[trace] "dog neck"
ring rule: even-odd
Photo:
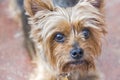
[[[70,73],[63,73],[58,75],[58,79],[56,80],[68,80],[68,78],[70,75]]]
[[[65,8],[70,7],[72,7],[76,5],[79,1],[80,0],[53,0],[54,5],[57,6]]]

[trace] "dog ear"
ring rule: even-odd
[[[53,0],[24,0],[24,5],[25,9],[29,16],[33,16],[36,12],[44,10],[51,10],[52,12],[53,8],[52,3],[51,1]]]
[[[104,0],[87,0],[90,1],[91,4],[95,7],[99,9],[102,9],[104,5]]]

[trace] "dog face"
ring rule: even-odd
[[[32,27],[31,28],[31,36],[37,48],[39,54],[37,55],[42,57],[44,61],[54,69],[60,72],[69,72],[77,70],[82,71],[87,71],[91,69],[95,69],[95,63],[94,61],[96,57],[100,54],[101,50],[101,39],[102,35],[106,33],[104,26],[104,17],[102,14],[102,2],[99,2],[99,0],[93,0],[95,1],[89,0],[88,1],[84,0],[77,3],[74,7],[62,8],[58,6],[54,6],[50,0],[26,0],[25,5],[26,3],[26,10],[30,16],[29,21]]]

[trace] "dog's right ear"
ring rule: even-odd
[[[24,5],[25,9],[29,16],[34,16],[36,12],[44,10],[48,10],[52,11],[53,9],[53,5],[51,1],[53,0],[24,0]]]

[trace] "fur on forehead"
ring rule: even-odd
[[[35,36],[39,39],[41,39],[36,36],[42,37],[44,39],[48,37],[54,33],[56,31],[61,29],[57,29],[61,26],[63,26],[63,30],[65,26],[66,27],[64,24],[65,24],[70,27],[72,26],[70,25],[76,26],[74,25],[82,24],[82,26],[83,27],[89,27],[97,29],[99,33],[100,32],[102,34],[106,33],[104,25],[105,21],[104,23],[104,17],[98,8],[94,7],[89,1],[91,0],[80,0],[80,1],[76,6],[68,8],[62,8],[58,6],[57,6],[53,8],[53,4],[47,6],[49,6],[50,7],[46,7],[47,5],[43,6],[41,7],[43,8],[39,8],[39,10],[35,12],[35,14],[29,18],[29,22],[32,26],[32,35],[30,35],[35,37]],[[43,0],[34,0],[37,1],[45,1]],[[77,26],[77,27],[81,27],[81,26]],[[49,0],[47,0],[48,3]],[[38,33],[38,34],[35,33],[39,32]]]

